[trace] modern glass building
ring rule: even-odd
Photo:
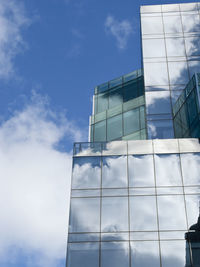
[[[144,76],[141,70],[125,75],[96,87],[94,96],[93,111],[90,121],[90,142],[74,144],[72,179],[67,258],[66,267],[196,267],[200,267],[200,177],[199,173],[200,165],[199,79],[200,55],[198,45],[200,41],[199,28],[200,24],[199,9],[200,3],[181,4],[150,6],[141,6],[141,26]]]

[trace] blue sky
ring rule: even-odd
[[[0,228],[2,233],[0,239],[0,266],[41,266],[56,267],[64,266],[66,246],[67,226],[71,165],[71,153],[73,141],[87,141],[88,121],[92,108],[92,95],[95,86],[111,79],[140,68],[141,64],[139,11],[139,5],[178,3],[191,1],[170,1],[108,0],[43,0],[39,1],[31,0],[0,0],[0,171],[0,204],[1,208],[0,221]]]

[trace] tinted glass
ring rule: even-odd
[[[102,141],[106,141],[106,120],[99,122],[95,124],[94,125],[94,140],[95,142]]]
[[[124,113],[123,115],[124,121],[124,135],[126,135],[131,134],[131,133],[139,130],[140,128],[140,123],[139,118],[140,120],[139,113],[139,108],[135,109],[134,109]]]
[[[137,81],[134,81],[127,83],[123,86],[124,94],[124,102],[128,101],[137,97],[138,95],[138,83]]]
[[[170,96],[169,92],[146,92],[146,97],[147,113],[150,114],[171,113],[171,109]]]
[[[122,104],[123,101],[122,88],[117,88],[119,89],[113,90],[113,91],[109,93],[109,108],[111,108],[118,105]]]
[[[122,136],[122,115],[121,114],[108,119],[107,122],[107,139],[108,141],[117,139],[118,138]]]
[[[150,139],[156,139],[154,138],[162,139],[166,139],[173,138],[174,136],[173,129],[173,125],[172,120],[162,120],[158,121],[154,121],[148,122],[148,135]]]
[[[108,109],[108,95],[106,94],[99,94],[98,97],[98,113],[103,111],[107,109]]]

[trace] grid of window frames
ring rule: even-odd
[[[200,74],[195,74],[190,81],[179,97],[173,108],[173,117],[174,123],[175,137],[178,138],[188,137],[199,138],[200,136],[200,112],[199,83],[198,79],[199,81]]]
[[[94,114],[90,118],[90,141],[93,142],[106,141],[117,140],[142,139],[146,139],[145,113],[144,84],[144,80],[141,69],[133,72],[103,84],[95,88],[94,103]]]
[[[166,148],[166,153],[140,154],[127,154],[128,149],[124,149],[120,155],[113,155],[105,148],[107,156],[103,156],[94,144],[88,144],[94,152],[98,156],[87,156],[83,150],[87,147],[85,143],[81,149],[81,144],[75,145],[75,154],[82,151],[85,156],[74,156],[73,167],[71,201],[68,242],[67,267],[78,267],[82,266],[93,267],[150,267],[170,267],[174,266],[178,267],[193,266],[190,260],[192,256],[185,239],[185,233],[189,230],[190,226],[196,223],[199,215],[200,185],[199,171],[200,159],[200,153],[170,153]],[[113,143],[113,149],[120,149],[120,144],[129,146],[129,142],[122,141]],[[165,144],[169,150],[171,144]],[[200,243],[196,243],[195,247],[200,247]],[[140,143],[140,150],[143,144]],[[200,258],[200,253],[196,255]]]
[[[141,6],[141,13],[142,46],[143,54],[143,60],[145,83],[145,89],[147,117],[148,138],[174,138],[174,133],[172,119],[172,107],[188,82],[192,77],[194,73],[199,71],[200,67],[200,3],[188,3],[186,4],[158,5],[154,6]]]

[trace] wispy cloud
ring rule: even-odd
[[[109,15],[110,16],[107,16],[105,23],[105,29],[106,33],[114,36],[117,42],[117,47],[122,50],[126,48],[128,40],[131,34],[133,34],[133,27],[130,21],[125,19],[125,20],[120,21],[116,20],[113,16]]]
[[[7,0],[1,0],[0,3],[0,78],[9,78],[14,72],[14,59],[17,54],[25,49],[26,46],[22,36],[22,31],[25,26],[29,25],[30,21],[26,15],[25,9],[21,1]]]
[[[64,113],[57,113],[50,108],[47,98],[33,94],[31,101],[20,111],[15,112],[11,118],[0,125],[0,203],[0,228],[1,232],[0,245],[0,266],[5,266],[10,262],[14,263],[17,258],[18,251],[22,251],[25,255],[27,260],[26,266],[42,267],[46,266],[51,267],[56,267],[58,262],[65,258],[66,252],[67,223],[70,185],[71,167],[71,152],[62,152],[57,149],[59,143],[63,138],[67,138],[68,142],[82,139],[82,132],[70,121],[66,117]]]

